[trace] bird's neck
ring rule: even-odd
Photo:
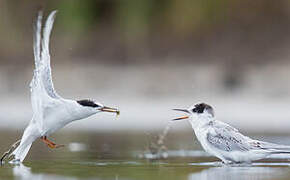
[[[92,112],[87,110],[81,106],[74,100],[68,100],[69,103],[67,103],[67,110],[71,118],[70,117],[71,121],[73,121],[83,119],[88,117],[94,114],[96,114]]]
[[[199,115],[195,116],[197,117],[192,117],[190,120],[190,122],[192,126],[192,127],[195,131],[196,128],[200,128],[208,124],[209,122],[214,121],[214,117],[210,116],[212,115],[206,114],[203,114]]]

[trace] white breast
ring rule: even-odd
[[[51,104],[44,109],[43,116],[43,129],[42,134],[47,136],[53,133],[72,121],[72,119],[71,115],[68,111],[66,106],[63,102],[59,101],[58,101]]]

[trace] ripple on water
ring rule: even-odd
[[[188,176],[188,180],[202,179],[203,180],[213,180],[211,179],[220,180],[230,180],[234,179],[237,180],[252,179],[256,180],[275,179],[282,179],[288,176],[288,172],[284,168],[280,167],[259,167],[255,166],[257,167],[211,167],[195,173],[193,173]]]
[[[110,162],[79,162],[76,164],[85,165],[101,166],[114,166],[129,165],[144,165],[144,163],[135,161],[126,161],[114,162],[108,161]]]
[[[188,165],[195,166],[199,166],[216,167],[221,167],[225,166],[230,167],[288,167],[290,166],[290,162],[258,162],[250,163],[232,164],[224,164],[220,161],[216,162],[210,162],[192,163],[188,163]]]

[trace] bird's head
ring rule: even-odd
[[[204,103],[200,103],[192,106],[187,109],[172,109],[176,111],[181,111],[187,113],[187,114],[188,115],[173,119],[174,120],[182,120],[187,119],[194,115],[196,115],[198,117],[209,117],[213,118],[214,116],[214,112],[213,108],[209,105]]]
[[[87,112],[89,114],[95,114],[101,112],[107,112],[116,113],[118,116],[120,113],[120,112],[117,108],[113,108],[105,106],[102,104],[92,100],[85,99],[83,100],[78,100],[77,102],[80,106],[82,109],[83,110]]]

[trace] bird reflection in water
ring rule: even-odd
[[[31,172],[31,168],[26,166],[21,163],[19,165],[15,165],[13,168],[13,177],[14,175],[15,179],[22,180],[75,180],[78,178],[68,177],[57,175],[42,173],[33,173]]]

